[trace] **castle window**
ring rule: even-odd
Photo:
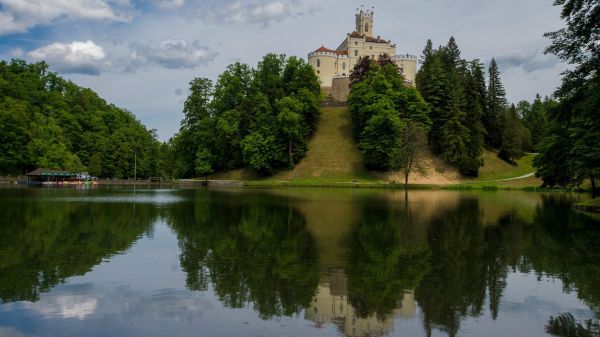
[[[358,45],[358,41],[355,41],[355,45],[357,46]]]
[[[344,61],[342,64],[342,69],[345,70],[346,70],[346,64]]]
[[[370,46],[370,50],[374,49],[373,48],[373,46]]]
[[[358,50],[355,50],[355,56],[358,56]]]
[[[400,73],[403,74],[404,74],[404,69],[403,68],[399,68]]]
[[[317,67],[320,67],[320,59],[317,59]]]
[[[369,31],[369,27],[367,22],[365,25],[365,32],[368,32]]]

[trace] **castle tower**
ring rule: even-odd
[[[356,32],[367,37],[373,37],[373,24],[374,20],[373,18],[374,14],[373,7],[370,9],[365,9],[367,10],[361,8],[355,15],[356,19]]]

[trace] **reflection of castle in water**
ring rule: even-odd
[[[409,319],[414,318],[416,311],[416,304],[413,291],[405,291],[401,299],[399,297],[397,308],[391,313],[383,317],[378,317],[374,314],[366,318],[359,317],[348,299],[347,290],[347,279],[343,270],[336,270],[328,274],[325,281],[320,283],[310,306],[306,309],[305,318],[314,322],[317,327],[332,323],[337,325],[340,330],[346,336],[350,337],[373,336],[382,336],[392,333],[394,318],[398,318]]]

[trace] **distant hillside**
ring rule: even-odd
[[[134,166],[137,166],[137,177],[162,176],[160,168],[160,145],[153,131],[147,129],[132,113],[108,103],[92,90],[80,87],[50,71],[44,62],[28,64],[21,60],[14,60],[10,62],[0,61],[0,174],[23,174],[36,168],[60,169],[78,172],[86,171],[95,176],[125,178],[134,176]]]

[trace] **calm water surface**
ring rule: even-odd
[[[578,320],[599,318],[600,312],[600,220],[570,210],[571,203],[585,197],[581,195],[508,192],[397,191],[334,189],[229,190],[17,189],[0,189],[0,336],[430,336],[548,336],[544,329],[550,317],[569,312]]]

